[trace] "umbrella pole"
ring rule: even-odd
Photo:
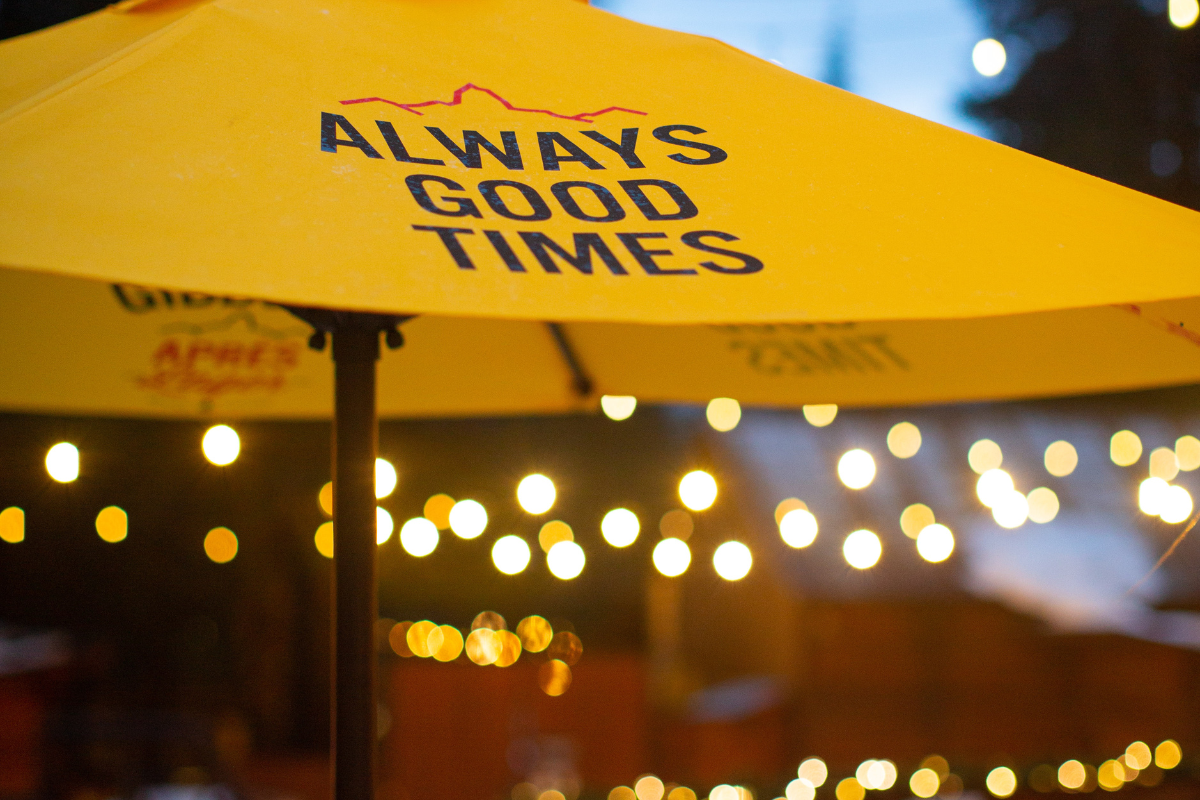
[[[333,797],[337,800],[373,800],[376,746],[375,657],[374,626],[377,618],[375,465],[377,442],[376,392],[376,362],[379,356],[379,332],[378,328],[336,327],[332,333],[335,374],[335,409],[333,427],[333,464],[335,545],[332,631],[334,652],[332,681]]]

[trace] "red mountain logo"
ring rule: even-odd
[[[492,90],[469,83],[454,91],[452,100],[430,100],[414,103],[401,103],[381,97],[371,97],[339,101],[344,105],[378,102],[386,103],[419,116],[424,116],[419,109],[431,106],[456,106],[461,104],[464,94],[469,91],[482,92],[497,101],[508,110],[527,113],[542,114],[554,118],[586,123],[593,123],[596,117],[615,112],[620,112],[638,115],[647,115],[647,112],[615,106],[592,112],[585,112],[572,115],[562,114],[548,110],[517,107]]]

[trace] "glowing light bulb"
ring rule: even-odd
[[[46,470],[54,480],[61,483],[67,483],[72,482],[78,478],[80,469],[79,462],[79,450],[72,444],[64,442],[53,445],[49,450],[45,459]]]
[[[586,559],[583,549],[573,541],[560,541],[551,546],[547,554],[547,565],[551,573],[561,580],[571,580],[578,576],[582,571],[585,565]]]
[[[676,577],[683,574],[689,567],[691,559],[691,554],[688,545],[683,540],[676,538],[665,538],[656,545],[652,554],[652,559],[656,569],[663,575],[667,577]]]
[[[840,480],[849,488],[858,490],[870,485],[876,475],[876,467],[873,457],[863,449],[854,449],[843,454],[838,463],[837,470]]]
[[[390,496],[395,489],[398,481],[397,473],[393,465],[385,459],[377,458],[375,464],[375,493],[377,500]]]
[[[849,534],[843,544],[843,554],[845,559],[852,567],[862,570],[869,569],[879,562],[882,552],[882,546],[879,537],[870,530],[860,529]]]
[[[741,418],[741,408],[737,400],[730,398],[715,398],[708,403],[706,410],[706,417],[711,427],[720,432],[727,432],[736,428]]]
[[[601,523],[601,531],[604,538],[610,545],[621,548],[629,546],[636,540],[640,530],[640,524],[638,518],[632,511],[622,508],[618,508],[610,511],[605,515]]]
[[[451,530],[459,537],[468,540],[476,538],[482,534],[488,525],[488,516],[485,508],[477,500],[459,500],[452,508],[449,514],[449,522]]]
[[[601,409],[608,418],[615,421],[621,421],[629,418],[635,411],[637,404],[636,398],[632,396],[625,396],[603,395],[601,399]]]
[[[926,526],[918,535],[916,544],[919,555],[929,563],[939,563],[945,561],[953,552],[955,543],[952,532],[943,525],[937,523]]]
[[[745,544],[737,541],[727,541],[719,546],[714,553],[713,558],[714,568],[721,577],[729,581],[735,581],[740,580],[746,576],[752,567],[753,560],[751,552]]]
[[[718,490],[715,479],[707,472],[700,470],[696,470],[684,475],[679,485],[679,495],[684,505],[693,510],[698,511],[704,510],[712,506],[716,499]]]
[[[1007,57],[1006,51],[1002,43],[995,39],[990,38],[979,41],[972,50],[972,62],[977,72],[986,77],[993,77],[1001,73],[1006,65]]]
[[[235,430],[226,425],[217,425],[208,429],[202,440],[202,450],[206,458],[215,465],[224,466],[232,463],[238,457],[240,450],[240,439]]]
[[[779,524],[780,534],[785,543],[794,548],[803,548],[813,543],[818,533],[818,523],[816,517],[809,511],[805,509],[794,509],[785,514]]]
[[[401,529],[400,536],[401,545],[406,552],[416,557],[425,557],[435,550],[439,542],[439,533],[436,526],[426,518],[416,517],[405,522]]]
[[[531,557],[531,552],[529,546],[524,539],[514,535],[508,535],[498,538],[492,548],[491,554],[494,565],[502,572],[509,575],[514,575],[523,571],[527,566]]]
[[[520,481],[517,490],[518,502],[527,513],[538,515],[545,513],[553,506],[556,499],[556,489],[551,479],[541,474],[531,474]]]

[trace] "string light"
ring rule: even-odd
[[[448,519],[450,527],[454,534],[463,539],[475,539],[483,533],[488,523],[488,516],[485,508],[477,500],[459,500],[450,511]]]
[[[914,796],[925,799],[934,797],[940,787],[940,778],[937,772],[924,766],[913,773],[909,781],[909,787]]]
[[[436,526],[429,520],[423,517],[416,517],[406,521],[400,530],[400,542],[402,547],[406,552],[415,557],[423,557],[432,553],[438,545],[440,536]]]
[[[820,404],[816,405],[806,405],[802,407],[802,412],[807,422],[815,427],[824,427],[830,425],[836,418],[838,411],[838,406],[834,404]]]
[[[1175,446],[1175,452],[1180,469],[1184,471],[1193,471],[1200,468],[1200,440],[1190,434],[1177,439]]]
[[[638,800],[662,800],[665,793],[665,787],[662,781],[657,777],[653,775],[647,775],[638,779],[634,784],[634,792]]]
[[[718,490],[715,479],[708,473],[702,470],[696,470],[686,474],[681,480],[679,486],[679,496],[684,505],[693,511],[702,511],[712,506],[716,499]]]
[[[1060,504],[1056,492],[1046,487],[1040,487],[1031,491],[1027,496],[1029,519],[1036,523],[1043,524],[1053,521],[1056,517],[1060,509]]]
[[[1130,430],[1122,430],[1114,434],[1110,440],[1110,457],[1114,464],[1121,466],[1130,466],[1139,460],[1143,449],[1140,438]]]
[[[1008,767],[1002,766],[990,771],[985,780],[985,784],[988,790],[995,798],[1007,798],[1015,792],[1017,785],[1017,780],[1014,771]]]
[[[1016,491],[1011,491],[1003,496],[992,508],[992,515],[997,524],[1006,529],[1014,529],[1021,526],[1029,518],[1029,502],[1024,495]]]
[[[1180,471],[1178,459],[1173,449],[1162,447],[1152,450],[1149,459],[1149,474],[1153,477],[1161,478],[1166,481],[1172,481]]]
[[[976,492],[981,503],[989,508],[994,508],[1008,495],[1014,492],[1014,484],[1012,478],[1007,472],[998,468],[993,468],[984,472],[977,481]]]
[[[887,445],[889,450],[895,457],[903,459],[911,458],[917,454],[922,444],[922,439],[919,427],[909,422],[900,422],[893,426],[889,431],[887,438]]]
[[[604,538],[610,545],[620,548],[627,547],[637,539],[640,529],[640,523],[635,513],[625,508],[617,508],[606,513],[601,523],[601,531]]]
[[[968,462],[972,470],[981,475],[990,470],[997,469],[1003,464],[1003,454],[999,444],[989,439],[977,440],[968,450]]]
[[[818,788],[824,785],[828,777],[828,769],[824,761],[817,757],[810,757],[801,762],[797,770],[797,774],[798,778],[805,779],[814,787]]]
[[[728,581],[738,581],[745,577],[749,572],[752,566],[753,560],[751,552],[745,544],[737,541],[727,541],[720,545],[714,553],[713,560],[714,568],[721,577]]]
[[[915,540],[924,528],[936,522],[934,512],[926,504],[916,503],[906,507],[901,514],[900,525],[903,533],[910,538]]]
[[[786,513],[779,523],[780,534],[785,543],[794,548],[803,548],[813,543],[818,533],[818,523],[816,517],[806,509],[795,509]]]
[[[1138,506],[1141,511],[1150,516],[1158,516],[1162,511],[1170,486],[1162,478],[1152,477],[1144,480],[1140,483],[1138,493]]]
[[[51,478],[60,483],[69,483],[74,481],[78,478],[80,470],[79,452],[75,445],[65,442],[61,442],[51,447],[47,453],[45,460],[46,469]]]
[[[427,499],[423,507],[423,516],[434,524],[439,531],[448,529],[450,525],[449,516],[457,502],[447,494],[436,494]]]
[[[1046,448],[1044,456],[1044,464],[1048,473],[1056,477],[1064,477],[1073,473],[1078,463],[1078,455],[1074,446],[1066,441],[1060,440],[1052,443]]]
[[[681,539],[670,537],[662,540],[656,545],[652,553],[652,560],[656,569],[663,575],[667,577],[677,577],[685,572],[690,565],[691,555],[688,545]]]
[[[841,456],[837,466],[838,475],[843,484],[849,488],[857,490],[865,488],[873,481],[876,473],[876,467],[873,457],[863,449],[852,449]]]
[[[240,439],[236,431],[227,425],[216,425],[208,429],[202,439],[202,451],[208,461],[217,466],[225,466],[234,462],[240,453]]]
[[[531,557],[531,551],[525,540],[515,535],[507,535],[497,539],[492,548],[491,554],[494,565],[504,574],[513,575],[520,573],[527,567]]]
[[[1173,740],[1169,739],[1162,742],[1156,747],[1154,760],[1156,766],[1162,769],[1171,769],[1179,765],[1182,760],[1182,752],[1178,743]]]
[[[547,553],[547,565],[551,573],[556,577],[562,580],[570,580],[576,578],[582,571],[587,561],[583,549],[576,543],[572,541],[560,541],[551,547]]]
[[[128,516],[124,510],[116,506],[108,506],[99,512],[95,521],[95,526],[97,533],[102,540],[111,543],[116,543],[126,539],[128,531]]]
[[[208,558],[215,563],[220,564],[228,563],[236,557],[239,546],[238,540],[234,532],[225,527],[218,527],[209,531],[204,540],[204,550]]]
[[[814,800],[816,793],[815,788],[808,779],[798,778],[789,782],[785,789],[785,796],[786,800]]]
[[[777,525],[781,524],[784,516],[789,512],[793,510],[808,510],[807,504],[797,498],[791,497],[783,500],[778,503],[773,514]]]
[[[376,499],[386,498],[394,492],[398,482],[397,472],[390,462],[382,458],[377,458],[375,464],[375,493]]]
[[[630,396],[603,395],[601,399],[601,407],[604,414],[611,420],[620,421],[627,419],[634,413],[637,403],[636,397]]]
[[[741,418],[741,408],[737,400],[730,398],[715,398],[709,402],[706,408],[706,418],[712,428],[720,432],[727,432],[736,428]]]
[[[519,504],[528,514],[539,515],[545,513],[553,506],[556,499],[556,489],[550,478],[541,474],[532,474],[522,479],[518,485],[517,494]]]
[[[953,551],[955,544],[953,534],[946,526],[935,523],[925,527],[917,537],[916,544],[919,555],[926,561],[932,563],[940,563],[949,558]]]
[[[539,545],[544,552],[549,553],[552,547],[560,542],[574,542],[574,535],[572,529],[567,523],[559,520],[554,520],[544,524],[539,531],[538,540]]]
[[[1139,741],[1135,741],[1127,747],[1124,754],[1126,763],[1138,770],[1144,770],[1150,766],[1152,762],[1152,754],[1150,748],[1143,742]]]
[[[1177,524],[1185,521],[1191,516],[1193,508],[1193,500],[1189,492],[1182,486],[1174,485],[1169,487],[1163,499],[1160,514],[1162,520],[1170,524]]]
[[[846,561],[853,567],[860,570],[866,570],[878,563],[882,553],[882,546],[879,537],[870,530],[860,529],[848,535],[843,544],[843,554]]]
[[[0,540],[12,544],[21,543],[25,538],[25,514],[22,508],[13,506],[0,511]]]

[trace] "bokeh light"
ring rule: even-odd
[[[507,629],[507,623],[503,616],[496,612],[492,611],[481,611],[473,620],[470,627],[471,631],[481,628],[486,628],[494,631]]]
[[[780,534],[785,543],[794,548],[803,548],[813,543],[818,533],[818,523],[816,517],[806,509],[795,509],[788,512],[779,523]]]
[[[933,770],[937,775],[940,780],[945,781],[950,774],[950,769],[947,760],[943,757],[937,754],[926,757],[920,764],[920,768],[927,768]]]
[[[494,638],[498,645],[499,651],[493,664],[498,667],[505,668],[514,664],[520,657],[522,650],[522,645],[518,636],[509,630],[500,630],[495,632]]]
[[[878,536],[870,530],[862,529],[853,532],[846,537],[842,549],[845,560],[853,567],[860,570],[869,569],[877,564],[882,554],[882,545]]]
[[[916,455],[920,449],[922,442],[920,430],[916,425],[906,421],[898,423],[891,428],[887,436],[887,446],[890,452],[897,458],[906,459]]]
[[[940,784],[940,778],[937,772],[928,768],[920,768],[911,775],[909,782],[909,787],[914,796],[925,799],[930,798],[937,794]]]
[[[541,665],[538,671],[538,685],[544,693],[552,697],[562,696],[571,686],[572,675],[570,667],[565,663],[556,659],[551,659]]]
[[[785,800],[814,800],[816,793],[815,787],[806,779],[800,777],[789,782],[785,789]]]
[[[1003,44],[992,37],[978,41],[972,50],[972,63],[978,73],[986,77],[993,77],[1001,73],[1006,65],[1007,55]]]
[[[478,501],[468,499],[458,501],[451,510],[448,517],[450,528],[458,537],[469,540],[476,538],[482,534],[488,525],[488,516],[485,508]]]
[[[603,395],[600,402],[603,413],[610,419],[616,421],[620,421],[630,418],[636,409],[637,403],[636,397],[631,396]]]
[[[635,782],[633,787],[637,800],[662,800],[665,793],[665,787],[662,781],[657,777],[653,775],[647,775],[640,778]]]
[[[0,514],[0,540],[13,544],[22,542],[25,538],[25,514],[23,509],[14,506],[5,508]]]
[[[607,796],[607,800],[636,800],[636,795],[631,787],[623,786],[617,786],[612,789]]]
[[[394,530],[394,522],[390,513],[381,507],[376,507],[377,537],[377,544],[381,545],[389,540]]]
[[[1124,754],[1126,763],[1138,770],[1144,770],[1150,766],[1152,762],[1152,754],[1148,745],[1141,741],[1135,741],[1127,747]]]
[[[1168,17],[1172,25],[1180,29],[1191,28],[1200,16],[1200,3],[1195,0],[1169,0],[1168,7]]]
[[[685,786],[676,786],[669,791],[667,795],[667,800],[697,800],[697,796],[694,790]],[[612,799],[610,794],[610,800]]]
[[[124,510],[116,506],[108,506],[99,512],[95,521],[95,526],[97,533],[102,540],[111,543],[123,541],[127,537],[128,529],[128,516]]]
[[[556,489],[551,479],[544,475],[535,473],[523,478],[518,485],[517,496],[520,505],[527,513],[538,515],[545,513],[553,506],[556,499]]]
[[[319,525],[314,535],[314,543],[317,550],[320,554],[326,558],[333,558],[334,554],[334,526],[332,521],[327,521]]]
[[[574,536],[573,531],[567,523],[559,520],[554,520],[544,524],[539,531],[538,538],[539,545],[544,552],[548,553],[552,547],[560,542],[574,542]]]
[[[1018,491],[1011,491],[1003,496],[992,508],[992,515],[997,524],[1006,529],[1014,529],[1024,524],[1029,516],[1029,503],[1026,497]]]
[[[548,621],[539,615],[531,615],[521,620],[516,627],[516,632],[524,649],[530,652],[536,653],[545,650],[552,640],[553,634],[552,627]]]
[[[1177,439],[1175,446],[1175,452],[1180,469],[1184,471],[1193,471],[1200,468],[1200,439],[1190,435],[1186,435]]]
[[[435,550],[439,542],[439,532],[435,525],[429,520],[423,517],[416,517],[405,522],[400,531],[400,543],[404,550],[411,555],[417,557],[427,556]]]
[[[702,470],[695,470],[686,474],[681,480],[679,486],[679,496],[684,505],[691,510],[700,511],[707,509],[714,504],[718,491],[716,482],[712,475]]]
[[[676,538],[686,542],[694,532],[694,521],[690,513],[681,509],[674,509],[665,513],[660,520],[659,529],[663,538]]]
[[[436,624],[428,620],[423,620],[412,624],[406,632],[406,642],[412,654],[423,659],[432,656],[430,635],[437,629]],[[439,637],[437,643],[440,647],[441,642]]]
[[[463,636],[457,628],[447,625],[442,625],[437,628],[442,634],[442,640],[436,650],[431,649],[432,657],[436,660],[442,662],[448,662],[457,658],[462,653],[464,645]]]
[[[1169,487],[1163,499],[1160,514],[1162,520],[1170,524],[1177,524],[1185,521],[1191,516],[1193,509],[1193,500],[1189,492],[1182,486],[1175,485]]]
[[[937,523],[925,527],[917,537],[916,544],[919,555],[926,561],[932,563],[939,563],[945,561],[953,552],[955,544],[953,533],[945,526]]]
[[[546,555],[547,565],[551,573],[556,577],[562,580],[570,580],[579,576],[584,568],[586,561],[586,557],[582,548],[576,543],[572,541],[560,541],[551,547]]]
[[[375,494],[377,499],[386,498],[394,492],[398,481],[397,473],[393,465],[385,459],[377,458],[375,464]]]
[[[738,401],[731,398],[715,398],[709,402],[706,408],[706,417],[711,427],[720,432],[727,432],[733,430],[740,421],[742,412]]]
[[[494,664],[500,656],[503,648],[503,641],[497,636],[497,632],[487,628],[478,628],[470,632],[465,641],[465,650],[469,660],[478,665],[483,666]]]
[[[1057,772],[1057,778],[1060,785],[1064,788],[1071,790],[1077,790],[1082,787],[1086,778],[1086,771],[1083,764],[1080,761],[1072,759],[1067,761],[1060,765]]]
[[[936,522],[934,513],[930,507],[921,503],[915,503],[906,507],[901,514],[900,519],[901,530],[908,537],[915,540],[924,528]]]
[[[1182,752],[1178,743],[1173,740],[1169,739],[1162,742],[1156,747],[1154,757],[1155,765],[1162,769],[1173,769],[1181,763],[1182,759]]]
[[[434,524],[440,532],[450,527],[450,514],[456,504],[455,499],[445,494],[436,494],[427,499],[423,507],[423,516]]]
[[[894,763],[888,760],[868,760],[861,763],[856,771],[855,778],[865,789],[885,791],[893,786],[897,778],[898,774]]]
[[[1064,440],[1059,440],[1050,444],[1045,450],[1044,459],[1045,468],[1050,475],[1057,477],[1064,477],[1070,475],[1076,468],[1078,464],[1078,455],[1074,445]]]
[[[240,450],[240,439],[235,430],[226,425],[216,425],[208,429],[202,439],[202,451],[208,461],[217,466],[224,466],[232,463],[238,457]]]
[[[839,478],[844,485],[852,489],[863,489],[873,481],[876,473],[876,467],[873,457],[863,449],[853,449],[843,454],[836,465]]]
[[[838,406],[835,404],[818,404],[814,405],[804,405],[802,408],[803,415],[808,422],[815,427],[824,427],[830,425],[836,418],[838,411]]]
[[[976,488],[977,497],[983,505],[992,509],[1008,495],[1014,492],[1014,483],[1010,475],[1002,469],[994,468],[984,472],[977,481]]]
[[[676,577],[683,574],[688,569],[691,559],[691,554],[688,545],[683,540],[671,537],[661,540],[655,547],[652,554],[652,558],[655,568],[663,575],[667,577]]]
[[[793,510],[808,510],[807,504],[797,498],[791,497],[783,500],[778,503],[773,514],[777,525],[781,524],[783,517],[789,512]]]
[[[1138,497],[1138,507],[1144,513],[1151,516],[1158,516],[1162,510],[1168,493],[1170,489],[1170,485],[1160,478],[1152,477],[1144,480],[1139,484]]]
[[[1036,523],[1043,524],[1053,521],[1056,517],[1060,509],[1060,503],[1057,495],[1053,490],[1046,487],[1038,487],[1030,492],[1027,497],[1029,519]]]
[[[1103,762],[1097,770],[1097,782],[1100,787],[1107,791],[1115,791],[1121,788],[1124,784],[1124,768],[1117,760],[1110,760]]]
[[[726,784],[719,784],[711,789],[709,795],[709,800],[741,800],[740,795],[736,787]]]
[[[547,658],[560,660],[570,666],[574,666],[582,657],[583,649],[582,642],[576,634],[570,631],[558,631],[553,637],[545,652]]]
[[[1130,430],[1121,430],[1112,436],[1110,442],[1110,457],[1114,464],[1121,466],[1129,466],[1137,462],[1140,458],[1143,448],[1140,438]]]
[[[978,474],[982,474],[990,470],[999,468],[1003,462],[1003,454],[999,444],[989,439],[981,439],[972,444],[968,451],[968,463],[972,470]]]
[[[836,800],[864,800],[866,792],[864,788],[859,781],[852,777],[840,780],[835,789],[835,794]]]
[[[45,465],[48,473],[53,480],[62,483],[72,482],[78,478],[80,471],[80,459],[78,449],[72,443],[60,442],[51,447],[47,453],[45,460]]]
[[[629,546],[635,542],[640,531],[640,523],[635,513],[626,508],[617,508],[606,513],[601,522],[601,531],[604,539],[612,546],[621,548]]]
[[[828,769],[824,761],[817,757],[810,757],[801,762],[797,770],[797,776],[808,781],[815,787],[819,788],[824,784],[828,776]]]
[[[236,557],[238,550],[238,540],[234,532],[225,527],[218,527],[209,531],[204,540],[204,550],[208,558],[215,563],[220,564],[228,563]]]
[[[744,544],[738,541],[727,541],[718,546],[713,555],[713,564],[716,571],[721,577],[728,581],[735,581],[740,580],[748,574],[752,566],[753,560],[750,549]]]
[[[321,509],[327,516],[332,516],[333,512],[333,483],[330,481],[324,484],[318,494],[318,502]]]
[[[531,558],[531,552],[528,544],[521,537],[514,535],[507,535],[497,539],[492,548],[491,554],[494,565],[502,572],[509,575],[514,575],[523,571],[528,565]]]
[[[1162,447],[1152,450],[1149,457],[1149,474],[1153,477],[1161,478],[1166,481],[1172,481],[1179,473],[1179,463],[1173,449]]]
[[[1006,798],[1010,796],[1016,791],[1017,781],[1014,771],[1010,767],[1002,766],[989,771],[984,783],[990,794],[998,798]]]
[[[388,634],[388,642],[393,652],[398,656],[408,658],[414,655],[407,641],[407,631],[414,624],[408,621],[404,621],[394,624]]]

